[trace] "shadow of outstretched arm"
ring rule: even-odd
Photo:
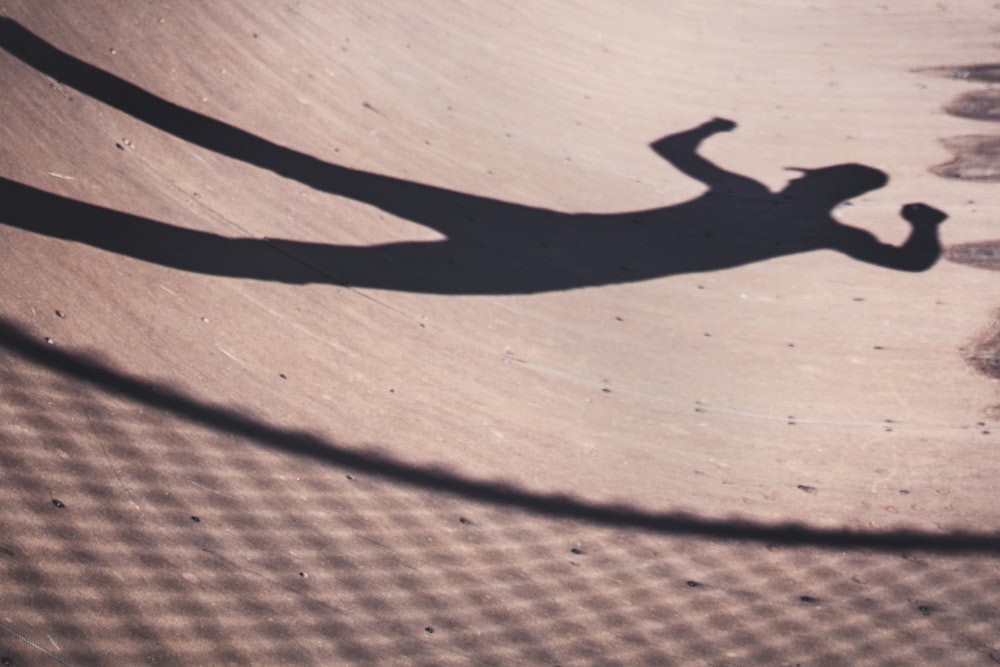
[[[857,260],[876,265],[907,272],[922,272],[932,267],[941,256],[942,248],[939,236],[939,225],[947,219],[947,214],[924,203],[912,203],[902,206],[901,216],[911,224],[911,231],[904,243],[898,247],[885,244],[880,242],[868,232],[844,225],[837,226],[833,248]]]

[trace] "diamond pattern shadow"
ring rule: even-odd
[[[629,520],[626,510],[598,511],[572,499],[523,499],[508,487],[485,488],[444,471],[410,471],[377,456],[278,429],[31,341],[5,324],[1,340],[0,483],[0,652],[9,664],[299,664],[768,665],[994,664],[1000,660],[999,547],[994,538],[933,541],[907,538],[853,542],[806,530],[778,532],[721,522]],[[318,446],[337,453],[323,459],[311,451]]]

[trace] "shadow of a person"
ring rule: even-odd
[[[55,79],[177,137],[323,191],[363,202],[441,233],[446,239],[359,247],[278,239],[228,238],[73,201],[5,179],[0,179],[0,222],[174,268],[201,273],[299,284],[317,282],[445,294],[522,294],[644,280],[685,273],[725,269],[793,253],[831,248],[861,261],[897,270],[922,271],[933,265],[942,253],[936,229],[946,214],[922,203],[905,205],[901,213],[913,229],[901,247],[882,244],[870,232],[838,223],[831,211],[840,202],[886,184],[888,176],[876,169],[854,163],[807,171],[776,195],[755,180],[724,170],[698,154],[700,143],[714,134],[736,128],[734,122],[718,118],[655,142],[651,147],[681,172],[705,184],[707,191],[693,200],[661,208],[612,214],[576,214],[517,204],[327,163],[177,105],[58,50],[9,19],[0,19],[0,48]]]
[[[871,233],[836,221],[831,212],[839,203],[887,184],[885,173],[865,165],[847,164],[806,171],[777,194],[750,178],[724,170],[698,154],[701,142],[714,134],[736,128],[732,121],[717,119],[659,140],[651,147],[677,169],[707,186],[706,193],[689,201],[654,209],[608,214],[567,213],[514,204],[328,165],[329,191],[367,203],[442,233],[445,241],[391,243],[366,250],[275,240],[270,242],[314,266],[340,267],[348,284],[439,293],[526,293],[636,281],[686,273],[720,270],[790,254],[826,249],[838,251],[857,260],[897,270],[921,271],[931,267],[942,253],[937,231],[946,214],[922,203],[903,206],[902,217],[912,225],[908,239],[898,247],[879,242]]]

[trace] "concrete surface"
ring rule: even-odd
[[[984,2],[719,2],[216,2],[0,1],[0,411],[0,657],[5,665],[409,664],[432,665],[988,665],[1000,662],[1000,542],[996,481],[1000,426],[997,242],[997,131],[992,104],[1000,10]]]

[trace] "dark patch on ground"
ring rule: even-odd
[[[983,64],[960,66],[952,66],[932,68],[918,71],[948,78],[978,82],[1000,82],[1000,63],[985,63]]]
[[[964,352],[967,363],[974,369],[981,374],[994,379],[1000,379],[1000,308],[994,312],[990,321],[986,328],[981,332],[966,346],[960,349]],[[994,241],[987,244],[969,244],[961,247],[969,247],[974,248],[981,245],[993,245],[992,257],[1000,259],[1000,241]],[[1000,419],[1000,405],[993,405],[984,408],[984,413],[992,419]],[[1000,265],[1000,261],[996,261],[990,268],[996,269]],[[985,429],[980,432],[984,435],[989,435],[990,431]],[[986,426],[986,422],[978,422],[977,426],[982,427]]]
[[[945,107],[945,111],[951,115],[978,120],[993,121],[1000,121],[1000,90],[989,89],[969,92],[959,96]]]
[[[942,143],[955,157],[949,162],[932,167],[929,171],[941,177],[978,182],[1000,182],[1000,136],[980,135],[966,135],[943,139]],[[1000,311],[996,311],[987,328],[968,346],[967,361],[976,371],[991,378],[1000,379]],[[1000,90],[990,89],[963,93],[943,108],[947,113],[959,117],[992,122],[1000,121]],[[1000,270],[1000,238],[951,246],[944,251],[943,257],[951,262],[988,270]],[[1000,81],[1000,63],[961,67],[937,68],[928,71],[939,74],[947,74],[957,79],[991,83]],[[985,409],[991,417],[1000,418],[1000,404]],[[922,613],[929,614],[931,607],[921,608]],[[991,431],[983,430],[985,436]]]
[[[1000,379],[1000,310],[994,312],[994,315],[989,325],[973,342],[969,347],[967,358],[968,363],[979,372],[987,376]]]
[[[945,251],[944,255],[946,259],[952,262],[986,270],[1000,270],[1000,239],[989,240],[960,244],[948,247]]]
[[[931,172],[941,177],[971,181],[986,182],[1000,182],[1000,137],[987,135],[967,135],[943,139],[942,142],[947,149],[955,155],[954,159],[946,163],[932,167]]]

